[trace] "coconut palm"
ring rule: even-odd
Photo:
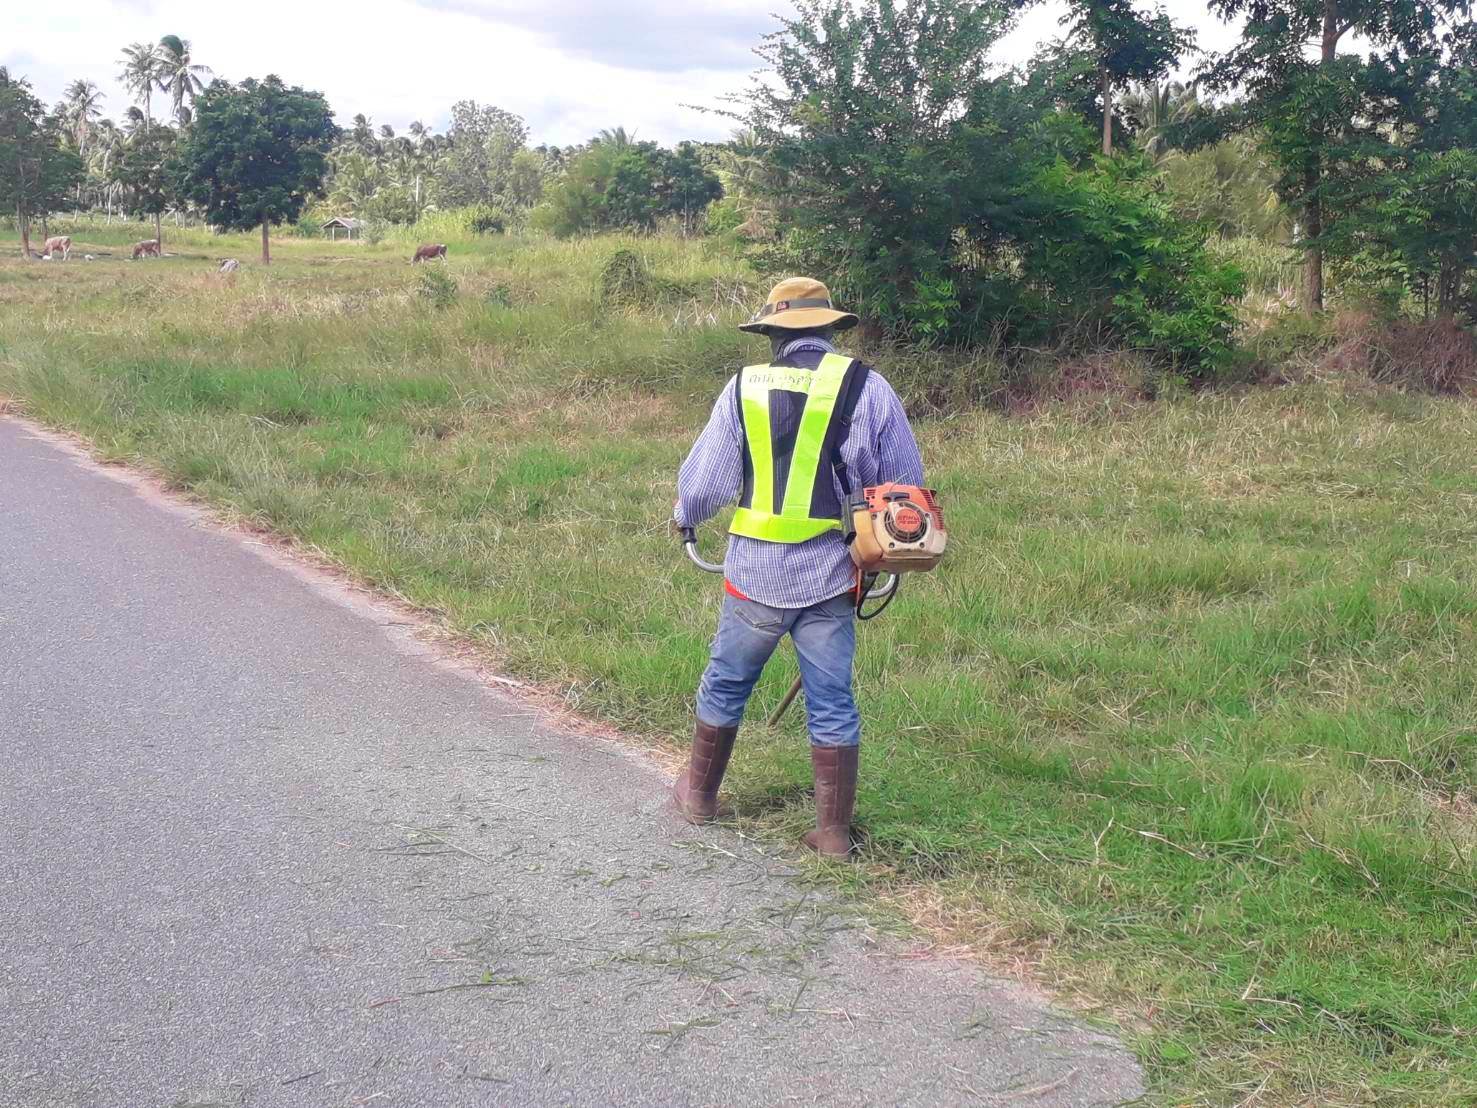
[[[751,129],[736,131],[725,148],[720,152],[718,172],[727,196],[731,197],[744,218],[743,233],[756,238],[768,237],[774,222],[774,212],[785,189],[785,175],[774,167],[759,135]]]
[[[100,104],[105,97],[94,82],[79,79],[74,81],[67,87],[62,107],[62,115],[68,131],[80,156],[86,159],[89,137],[101,114]]]
[[[1141,120],[1142,128],[1138,135],[1138,144],[1157,164],[1171,153],[1167,134],[1172,125],[1187,120],[1200,106],[1195,87],[1176,81],[1149,84],[1130,91],[1124,98],[1123,108]]]
[[[602,129],[594,142],[612,146],[618,150],[625,150],[635,145],[635,132],[628,133],[622,125],[612,129]]]
[[[136,43],[124,48],[123,53],[124,65],[119,74],[119,80],[135,98],[135,102],[143,105],[143,115],[146,121],[152,122],[151,105],[152,94],[158,84],[161,66],[161,60],[158,47],[151,43]]]
[[[87,163],[88,177],[94,181],[107,210],[108,222],[112,221],[113,205],[122,187],[112,177],[111,169],[123,147],[125,139],[123,133],[111,119],[101,119],[94,128]]]
[[[128,139],[143,128],[150,125],[151,121],[145,111],[136,106],[131,106],[125,111],[121,132],[124,138]]]
[[[186,124],[190,118],[190,104],[205,85],[200,75],[212,74],[210,67],[192,62],[190,42],[172,34],[161,37],[157,53],[156,84],[161,91],[170,94],[174,116],[179,123]]]

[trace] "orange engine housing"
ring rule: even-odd
[[[853,496],[848,507],[855,536],[850,545],[853,560],[864,573],[882,572],[889,573],[932,571],[942,559],[947,545],[947,531],[935,491],[914,486],[890,483],[865,489]]]

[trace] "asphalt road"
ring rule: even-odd
[[[855,911],[804,881],[800,870],[720,829],[689,829],[664,808],[669,779],[646,757],[610,742],[558,732],[538,711],[437,658],[389,611],[298,569],[190,511],[144,494],[0,417],[0,1104],[3,1108],[243,1106],[676,1105],[1112,1105],[1139,1094],[1141,1075],[1119,1044],[1054,1011],[1032,992],[876,934]]]

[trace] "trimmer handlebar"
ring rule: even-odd
[[[691,527],[682,527],[679,532],[685,552],[694,565],[706,572],[714,574],[722,574],[726,571],[724,565],[712,563],[703,558],[698,549],[698,542],[695,529]],[[863,599],[866,603],[888,599],[897,591],[900,579],[897,575],[879,574],[873,577],[870,588]],[[885,579],[885,583],[879,583],[879,579]]]
[[[689,558],[699,569],[712,574],[724,574],[724,568],[723,564],[716,564],[709,562],[702,558],[698,550],[696,533],[693,527],[684,527],[680,529],[680,533],[685,552]]]

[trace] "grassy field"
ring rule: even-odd
[[[859,673],[867,735],[859,816],[868,837],[863,864],[834,876],[1117,1020],[1150,1069],[1161,1102],[1218,1104],[1457,1104],[1477,1102],[1477,681],[1477,409],[1468,403],[1323,384],[1159,402],[1041,407],[1013,418],[974,410],[920,420],[920,438],[955,531],[953,559],[863,632]],[[428,608],[515,673],[561,691],[573,707],[660,742],[682,744],[720,597],[713,581],[688,568],[664,528],[676,468],[727,374],[765,351],[731,329],[762,283],[717,245],[633,241],[661,282],[652,302],[602,308],[599,270],[620,242],[454,241],[447,285],[410,267],[405,242],[369,247],[277,240],[270,271],[252,264],[254,241],[183,233],[162,262],[29,263],[0,258],[0,388],[34,418],[87,435],[105,456],[148,464],[180,487],[322,550],[358,576]],[[793,837],[810,817],[802,712],[773,733],[757,723],[745,731],[730,779],[743,825]],[[879,358],[921,412],[934,380],[929,367]],[[78,253],[139,238],[144,229],[77,229]],[[795,674],[788,654],[762,682],[755,717],[774,703]],[[249,262],[233,281],[215,277],[209,260],[231,254]]]

